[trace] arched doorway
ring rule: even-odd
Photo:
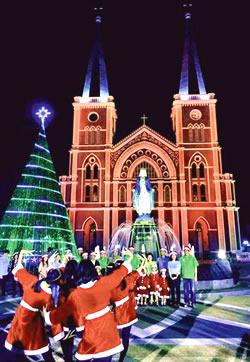
[[[209,244],[208,229],[208,225],[203,218],[201,218],[196,222],[195,227],[195,253],[197,258],[201,260],[202,259],[206,259],[208,255],[209,251]]]
[[[96,225],[95,221],[91,218],[90,218],[85,222],[83,230],[83,246],[85,250],[94,250],[94,248],[96,245]]]

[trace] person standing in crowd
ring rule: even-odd
[[[143,258],[139,268],[126,276],[121,282],[120,285],[111,291],[111,297],[110,301],[115,305],[114,311],[114,315],[117,326],[120,332],[124,349],[120,354],[119,362],[123,362],[125,358],[129,346],[129,342],[130,332],[133,324],[134,324],[138,321],[136,309],[136,303],[133,291],[134,286],[134,282],[139,278],[142,272],[143,268],[145,268],[147,260]],[[120,263],[116,263],[116,268],[120,266]]]
[[[163,268],[167,270],[168,273],[168,263],[170,259],[168,255],[167,257],[167,252],[166,248],[161,248],[160,251],[160,255],[157,259],[158,270],[161,271]]]
[[[98,266],[96,265],[100,266],[100,264],[98,260],[96,258],[96,253],[95,252],[91,252],[90,255],[90,260],[94,266]]]
[[[181,264],[177,259],[178,254],[174,251],[173,250],[170,254],[170,259],[171,259],[168,264],[168,268],[169,280],[171,295],[171,301],[172,305],[180,306],[180,290],[181,276],[180,278],[181,270]]]
[[[146,305],[148,304],[149,292],[150,285],[149,284],[149,278],[146,273],[144,268],[141,273],[141,275],[137,281],[137,296],[138,304],[143,305],[143,304]]]
[[[160,286],[160,275],[159,275],[156,262],[155,262],[153,263],[152,264],[152,271],[149,275],[150,294],[150,302],[149,300],[150,305],[153,305],[155,302],[155,306],[159,304]]]
[[[88,252],[83,252],[82,257],[83,260],[88,260]]]
[[[106,275],[107,270],[107,266],[109,262],[109,260],[106,254],[106,251],[105,250],[101,250],[100,254],[100,258],[98,260],[101,267],[102,273],[104,275]]]
[[[197,282],[197,268],[199,264],[196,258],[190,254],[191,249],[189,246],[185,246],[184,249],[184,255],[180,257],[181,269],[181,275],[183,279],[184,289],[184,297],[185,307],[188,306],[194,309],[196,302],[195,282]]]
[[[169,289],[170,289],[168,285],[167,272],[166,268],[162,268],[160,272],[161,272],[159,284],[160,295],[161,305],[166,305],[169,298]]]
[[[12,277],[12,294],[14,298],[16,295],[16,290],[17,284],[20,290],[20,294],[22,295],[23,293],[21,284],[16,280],[15,279],[12,273],[11,272]],[[19,253],[17,252],[15,252],[12,257],[11,264],[11,271],[17,266],[19,257]]]
[[[41,279],[46,278],[48,269],[48,253],[43,253],[42,256],[38,269],[39,279]]]
[[[119,254],[117,249],[114,249],[113,253],[109,260],[109,261],[114,263],[121,258]]]
[[[130,257],[123,264],[110,275],[99,278],[92,262],[87,260],[81,261],[78,268],[78,286],[69,296],[66,302],[58,308],[50,312],[45,312],[45,321],[50,325],[59,323],[67,317],[72,316],[76,321],[80,316],[85,318],[84,325],[84,332],[81,340],[78,346],[75,356],[77,360],[99,360],[107,362],[111,361],[113,355],[122,351],[123,347],[115,321],[114,316],[108,307],[112,290],[118,286],[122,280],[132,269],[130,263],[134,255],[125,249],[125,253]]]
[[[138,267],[139,269],[139,267],[141,263],[141,262],[139,258],[135,253],[135,249],[132,245],[131,247],[130,245],[129,250],[133,255],[133,258],[131,263],[132,267],[132,271],[137,270]],[[124,260],[128,259],[127,258],[126,254],[124,257]]]
[[[17,309],[5,342],[5,348],[13,353],[18,353],[30,356],[34,356],[42,354],[44,361],[55,362],[50,348],[49,339],[43,320],[40,313],[43,307],[47,306],[50,311],[52,309],[58,305],[59,295],[60,288],[58,284],[61,277],[61,273],[60,270],[50,270],[48,273],[46,278],[39,280],[37,276],[31,274],[23,267],[22,262],[23,255],[33,255],[31,251],[22,250],[20,253],[17,266],[13,269],[12,273],[22,285],[24,293],[23,298]],[[61,325],[59,324],[52,327],[52,334],[55,342],[59,340],[64,336]]]
[[[149,275],[152,271],[152,264],[155,264],[155,261],[153,259],[153,254],[149,252],[148,254],[147,252],[147,263],[146,272],[148,276],[149,276]]]
[[[9,250],[5,249],[7,250],[4,250],[3,254],[0,258],[0,281],[1,295],[4,296],[6,295],[6,283],[9,271],[10,265],[9,259],[8,258],[9,254]]]
[[[82,247],[78,247],[77,249],[78,251],[79,257],[80,255],[80,260],[82,260],[83,254],[83,248]]]

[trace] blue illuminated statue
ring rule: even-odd
[[[152,210],[154,207],[154,190],[147,175],[146,169],[142,168],[138,177],[136,183],[135,188],[133,191],[133,206],[136,210],[136,211],[139,216],[146,215],[150,215]]]

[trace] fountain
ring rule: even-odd
[[[133,205],[137,212],[138,216],[133,224],[131,223],[122,223],[113,233],[108,250],[109,255],[112,255],[114,249],[119,249],[121,253],[124,247],[128,248],[128,247],[133,246],[136,253],[147,252],[145,253],[151,252],[155,261],[160,254],[160,248],[166,248],[168,252],[175,250],[180,256],[181,252],[181,248],[177,239],[171,227],[166,222],[155,220],[151,216],[151,212],[154,207],[154,190],[151,185],[145,169],[141,169],[133,192]]]

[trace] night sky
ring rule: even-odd
[[[0,26],[1,34],[1,122],[0,145],[1,150],[0,193],[0,218],[8,203],[31,151],[39,128],[32,118],[32,104],[44,102],[53,108],[54,116],[47,129],[48,139],[56,170],[58,176],[68,174],[68,153],[72,140],[72,97],[81,95],[92,42],[95,34],[95,27],[93,6],[100,4],[94,0],[68,1],[66,6],[62,1],[34,1],[10,2],[2,6]],[[147,124],[170,140],[175,142],[170,115],[173,95],[178,92],[184,37],[184,19],[181,1],[175,0],[144,1],[140,0],[103,0],[104,7],[102,28],[103,44],[109,82],[110,94],[114,96],[118,114],[116,142],[143,124],[140,118],[144,112],[149,117]],[[250,238],[249,187],[250,182],[249,159],[249,83],[249,20],[248,1],[200,0],[193,2],[193,30],[197,45],[199,57],[207,92],[214,92],[218,100],[217,111],[219,142],[222,148],[223,172],[233,173],[236,183],[236,191],[237,203],[240,208],[240,219],[242,236]]]

